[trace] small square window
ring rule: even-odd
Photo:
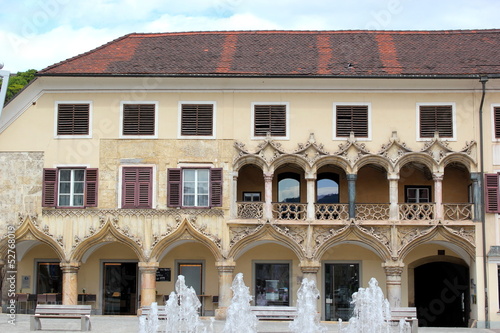
[[[122,135],[125,136],[154,136],[156,127],[156,104],[135,104],[123,103],[123,112]]]
[[[453,105],[419,105],[419,138],[433,138],[437,132],[440,138],[447,138],[454,139],[454,124]]]
[[[244,192],[243,195],[243,201],[248,202],[260,202],[261,200],[261,193],[259,192]]]
[[[57,125],[56,136],[86,136],[90,135],[90,103],[57,103]]]
[[[199,136],[210,137],[214,135],[214,104],[181,104],[181,136]]]
[[[253,104],[253,137],[266,137],[268,134],[273,137],[287,137],[287,104]]]

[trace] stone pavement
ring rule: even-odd
[[[138,333],[139,321],[136,316],[107,316],[91,315],[92,332],[97,333],[111,333],[115,332],[124,333]],[[42,319],[42,328],[44,333],[77,332],[80,328],[80,320],[65,320],[61,319],[55,320]],[[16,315],[14,324],[9,323],[9,317],[5,314],[0,314],[0,333],[30,332],[29,315]],[[500,333],[500,330],[477,329],[463,328],[419,328],[419,333]],[[290,332],[288,328],[289,322],[271,321],[260,321],[257,328],[259,333],[269,333]],[[216,332],[222,332],[224,325],[224,321],[213,321],[208,318],[203,318],[202,322],[207,328],[207,333]],[[338,333],[338,324],[330,322],[321,322],[328,329],[327,333]]]

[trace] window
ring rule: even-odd
[[[212,137],[214,134],[214,104],[181,104],[181,116],[180,135],[183,137],[188,136],[201,137]]]
[[[98,185],[97,187],[98,177],[98,170],[89,168],[61,168],[57,169],[44,169],[43,174],[43,182],[42,207],[96,207],[97,203]]]
[[[122,103],[122,136],[155,136],[157,124],[156,117],[156,103],[147,103],[141,104],[125,103]]]
[[[370,139],[369,126],[369,104],[364,104],[354,105],[337,103],[335,106],[335,114],[334,118],[335,126],[335,138],[343,138],[350,137],[352,131],[357,138],[363,138]]]
[[[485,174],[485,178],[484,180],[486,211],[488,213],[498,213],[500,209],[499,198],[499,173],[493,174]]]
[[[255,263],[255,305],[260,306],[290,306],[290,263],[278,263]]]
[[[62,273],[59,262],[53,262],[41,261],[37,263],[36,294],[55,293],[59,294],[62,293]]]
[[[122,208],[152,208],[152,185],[153,167],[123,167],[122,172]]]
[[[65,103],[57,102],[56,132],[56,136],[90,136],[90,103],[86,102],[78,103]]]
[[[278,202],[283,203],[300,203],[300,175],[295,173],[289,172],[285,172],[287,173],[282,173],[278,175]]]
[[[253,103],[253,137],[265,137],[269,134],[274,137],[287,137],[288,134],[287,105],[282,103],[278,104],[259,104]]]
[[[431,186],[405,186],[405,202],[408,203],[427,203],[431,202]]]
[[[174,169],[168,169],[168,207],[218,207],[222,206],[222,169],[216,168],[178,168]]]
[[[261,200],[261,193],[259,192],[243,192],[243,201],[248,202],[260,202]]]
[[[493,109],[493,124],[494,138],[496,139],[500,139],[500,106],[494,106]]]
[[[419,104],[419,138],[433,138],[436,132],[438,132],[440,138],[447,138],[454,139],[454,116],[453,105],[449,104],[445,105],[435,105]]]
[[[326,204],[339,203],[339,175],[334,173],[322,173],[318,175],[318,179],[316,183],[316,187],[317,197],[316,202],[322,204]]]

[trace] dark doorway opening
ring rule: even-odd
[[[467,327],[470,313],[469,292],[469,269],[465,266],[448,262],[433,262],[416,267],[414,271],[415,291],[415,302],[419,324],[422,327]]]
[[[136,309],[138,301],[137,296],[137,262],[104,262],[104,298],[103,315],[131,315],[136,314]]]

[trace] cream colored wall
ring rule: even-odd
[[[51,249],[48,245],[40,244],[33,247],[26,253],[21,261],[17,263],[17,292],[19,292],[22,285],[22,276],[30,276],[31,285],[29,289],[23,288],[22,293],[35,293],[37,281],[35,260],[40,259],[50,259],[48,260],[53,261],[59,262],[59,258],[53,249]]]
[[[386,172],[382,172],[369,166],[365,166],[358,171],[356,182],[356,203],[390,203],[389,194],[389,184]]]

